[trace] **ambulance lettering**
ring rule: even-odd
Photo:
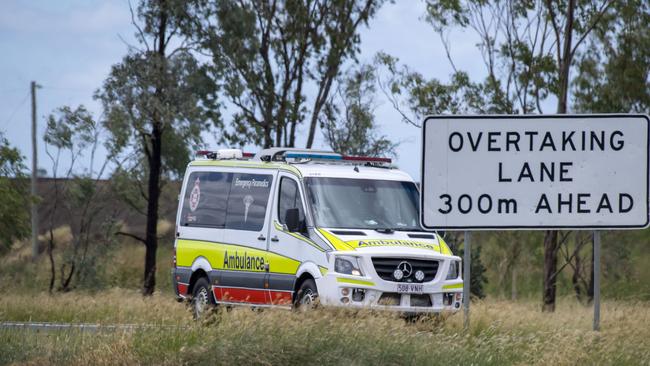
[[[358,247],[381,246],[405,246],[419,248],[434,250],[438,251],[440,246],[424,242],[413,241],[409,240],[389,239],[375,239],[371,240],[360,241],[357,243]]]
[[[257,256],[249,256],[246,251],[240,256],[237,250],[234,254],[228,254],[228,251],[225,251],[224,256],[223,268],[226,269],[242,270],[261,271],[265,270],[265,261],[263,257]]]

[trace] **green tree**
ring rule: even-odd
[[[611,113],[615,112],[626,113],[647,113],[650,109],[650,30],[647,26],[650,22],[650,5],[647,1],[627,0],[613,3],[614,14],[596,28],[589,40],[589,47],[577,57],[577,74],[572,84],[573,90],[574,110],[586,113]],[[591,302],[594,290],[592,261],[582,259],[588,253],[580,247],[589,247],[590,238],[582,239],[576,234],[574,254],[571,258],[570,265],[573,271],[572,282],[577,298],[586,303]],[[629,277],[630,262],[629,257],[629,246],[618,240],[604,247],[603,267],[609,268],[608,273],[614,279]]]
[[[499,0],[455,0],[427,1],[427,19],[439,34],[445,46],[445,51],[455,71],[449,86],[438,82],[417,82],[414,88],[399,80],[390,83],[389,94],[394,96],[394,105],[416,106],[415,112],[431,112],[419,102],[428,102],[432,99],[459,103],[438,103],[443,107],[452,107],[447,113],[454,113],[459,110],[481,113],[544,113],[542,102],[553,94],[556,102],[555,113],[563,114],[568,112],[569,89],[571,78],[571,69],[575,62],[575,56],[584,48],[587,37],[599,26],[603,25],[613,15],[612,0],[576,1],[533,0],[529,1]],[[450,53],[449,33],[453,28],[470,29],[479,38],[478,46],[487,74],[485,80],[478,82],[466,80],[464,72],[457,70]],[[563,243],[555,229],[544,232],[544,271],[543,310],[554,311],[558,276],[564,266],[558,267],[558,255]],[[410,120],[421,120],[422,115],[417,115]],[[462,99],[457,96],[461,92],[468,96]],[[406,103],[400,104],[399,99],[407,99]]]
[[[4,252],[11,246],[14,241],[24,239],[29,233],[30,228],[29,223],[29,213],[28,209],[30,196],[27,184],[28,182],[24,173],[25,167],[23,163],[23,158],[18,149],[12,147],[0,131],[0,253]]]
[[[179,39],[180,26],[178,14],[185,2],[178,0],[148,0],[140,2],[133,23],[137,30],[136,35],[140,48],[133,47],[120,63],[113,66],[109,76],[95,96],[103,103],[105,111],[104,124],[111,136],[108,145],[114,156],[129,157],[118,169],[118,173],[122,172],[135,179],[134,185],[138,190],[145,207],[142,211],[146,214],[146,227],[144,237],[133,233],[123,233],[144,243],[146,248],[143,287],[143,295],[151,295],[155,288],[156,254],[158,244],[157,229],[161,188],[167,178],[180,176],[189,160],[191,151],[202,143],[202,133],[220,124],[219,107],[216,95],[217,89],[206,68],[202,67],[187,47],[187,39]]]
[[[375,68],[369,65],[364,65],[357,69],[350,70],[338,79],[336,91],[324,107],[324,112],[321,117],[321,126],[325,139],[334,151],[342,154],[364,156],[395,156],[396,143],[391,142],[387,137],[378,135],[374,115],[376,86]]]
[[[306,146],[311,147],[314,141],[316,130],[322,111],[330,97],[333,85],[345,61],[358,55],[360,39],[358,32],[360,26],[368,23],[384,0],[297,0],[279,1],[275,0],[215,1],[192,0],[185,10],[185,33],[191,36],[199,51],[210,56],[214,74],[223,84],[223,93],[233,107],[232,128],[224,137],[226,141],[235,144],[253,143],[265,146],[295,146],[299,124],[306,123],[308,132]]]
[[[98,266],[102,263],[98,259],[111,241],[113,234],[107,228],[114,226],[108,212],[108,185],[99,183],[111,159],[110,155],[102,159],[100,166],[95,166],[98,148],[102,142],[102,127],[83,105],[73,109],[65,105],[48,116],[44,137],[46,152],[52,163],[52,183],[54,190],[48,199],[52,211],[48,213],[50,220],[48,231],[49,237],[47,250],[50,262],[50,276],[49,291],[53,290],[57,273],[59,273],[59,283],[58,290],[67,292],[78,285],[98,286],[94,281]],[[56,221],[60,214],[70,218],[69,224],[72,236],[71,243],[56,243],[54,234]],[[89,152],[89,169],[77,171],[77,161]],[[54,249],[58,244],[67,244],[58,249],[62,253],[59,265],[55,265]],[[68,157],[69,165],[62,167],[60,158],[65,153]],[[63,171],[63,175],[59,176],[59,171]]]
[[[638,0],[617,1],[614,6],[616,16],[611,17],[606,23],[597,28],[590,40],[588,49],[578,58],[577,75],[573,82],[574,109],[581,112],[600,112],[604,113],[621,112],[647,113],[650,109],[650,28],[646,25],[650,24],[650,2]]]

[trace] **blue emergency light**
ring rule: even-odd
[[[286,153],[284,158],[291,159],[300,159],[323,160],[343,160],[343,157],[339,154],[321,154],[317,153],[311,154],[313,153]]]

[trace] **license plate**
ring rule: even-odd
[[[400,293],[407,293],[422,294],[423,292],[423,285],[421,284],[397,284],[397,292]]]

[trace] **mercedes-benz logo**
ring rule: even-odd
[[[406,278],[408,278],[412,273],[412,266],[409,262],[403,261],[398,264],[397,269],[401,271],[403,273],[403,277]]]

